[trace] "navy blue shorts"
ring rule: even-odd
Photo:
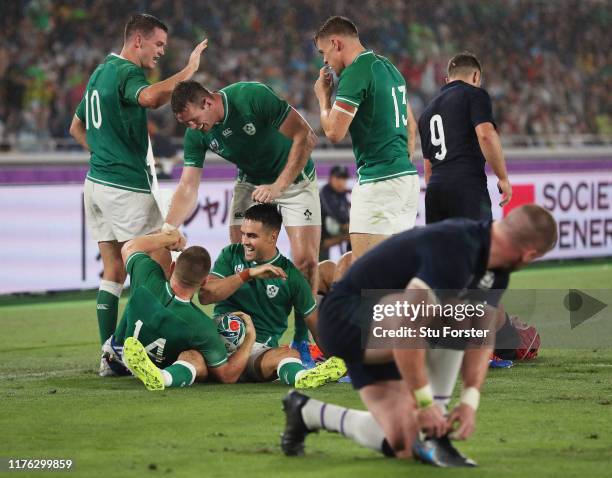
[[[426,223],[429,224],[452,218],[464,218],[476,220],[492,220],[491,203],[487,188],[480,185],[469,185],[447,184],[436,183],[427,185],[425,200]]]
[[[319,337],[325,356],[336,356],[342,358],[346,363],[353,387],[357,390],[380,381],[395,380],[400,380],[401,376],[394,362],[386,364],[363,364],[364,348],[362,334],[358,315],[363,304],[360,296],[346,293],[333,289],[324,299],[319,307],[318,326]]]

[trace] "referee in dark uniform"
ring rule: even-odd
[[[490,96],[481,86],[482,69],[478,59],[472,54],[467,52],[456,55],[449,61],[447,83],[430,103],[421,116],[418,123],[425,166],[426,196],[426,223],[432,223],[446,219],[460,217],[478,220],[492,220],[491,203],[487,188],[487,180],[485,172],[485,161],[489,163],[498,179],[498,188],[502,194],[501,207],[509,202],[512,194],[500,140],[493,117]]]

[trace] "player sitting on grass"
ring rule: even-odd
[[[207,280],[211,262],[208,252],[203,247],[193,246],[185,250],[171,266],[171,275],[168,282],[160,265],[148,255],[164,247],[174,250],[181,249],[185,241],[177,230],[172,232],[141,236],[127,242],[121,250],[127,273],[130,277],[131,295],[122,318],[115,332],[103,346],[103,353],[110,367],[120,372],[124,365],[151,390],[162,390],[167,387],[184,387],[207,378],[225,383],[236,382],[246,366],[255,338],[254,326],[248,316],[241,315],[246,325],[246,337],[241,347],[228,359],[224,343],[218,334],[216,324],[191,301],[192,297]]]
[[[486,314],[477,320],[488,320],[489,306],[496,307],[509,281],[509,273],[552,250],[557,238],[556,222],[549,212],[537,205],[527,205],[513,210],[503,220],[493,222],[452,219],[401,233],[379,245],[354,262],[342,279],[334,285],[321,304],[318,325],[323,351],[343,358],[346,362],[351,379],[368,411],[353,410],[322,402],[293,391],[283,401],[286,418],[286,427],[281,440],[281,448],[286,455],[303,455],[305,438],[311,432],[322,429],[341,433],[363,446],[380,451],[386,455],[407,458],[414,454],[421,460],[437,466],[475,466],[472,461],[462,456],[450,443],[448,435],[456,439],[467,439],[475,429],[481,387],[485,380],[492,344],[490,340],[469,343],[462,364],[463,389],[460,401],[447,418],[435,401],[437,395],[448,396],[454,387],[457,370],[452,368],[440,376],[435,370],[448,368],[443,356],[435,352],[446,348],[424,348],[427,343],[432,347],[456,347],[459,343],[426,340],[409,341],[406,336],[389,335],[384,343],[374,341],[374,324],[408,328],[412,320],[426,320],[416,312],[413,317],[390,315],[391,321],[375,322],[372,305],[363,299],[363,290],[408,290],[400,296],[413,304],[435,305],[441,301],[487,300]],[[499,276],[499,290],[489,289],[495,278],[490,275]],[[420,429],[427,433],[428,439],[414,441]],[[442,327],[437,326],[428,330],[440,332]],[[455,330],[459,331],[462,322],[458,322]],[[389,304],[378,301],[376,306]]]
[[[257,204],[246,210],[241,228],[242,234],[242,244],[233,244],[223,249],[213,267],[210,278],[201,289],[199,297],[202,304],[215,304],[215,314],[223,314],[238,310],[251,315],[256,331],[256,341],[241,381],[270,381],[278,377],[283,383],[301,388],[313,388],[338,379],[346,372],[343,361],[333,357],[312,369],[306,371],[297,351],[287,347],[279,347],[279,340],[288,327],[288,316],[294,307],[295,318],[303,318],[305,323],[314,324],[316,304],[309,285],[305,278],[289,259],[280,254],[276,246],[283,218],[274,204]],[[297,342],[304,337],[295,337]]]

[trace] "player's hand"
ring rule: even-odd
[[[425,432],[427,436],[439,438],[446,434],[448,426],[447,421],[439,407],[433,403],[432,405],[417,410],[417,420],[419,428]]]
[[[475,431],[476,425],[476,411],[469,405],[462,403],[455,407],[448,418],[448,428],[451,432],[450,438],[456,440],[465,440]],[[454,427],[458,424],[457,428]]]
[[[276,278],[287,279],[287,276],[284,270],[276,266],[269,264],[265,264],[248,269],[252,279],[263,279]]]
[[[181,234],[179,232],[179,238],[173,243],[167,246],[167,249],[171,251],[180,251],[184,250],[187,241],[185,237]]]
[[[263,203],[267,203],[271,202],[275,200],[281,196],[282,192],[280,188],[274,184],[268,185],[260,185],[253,191],[252,196],[252,200],[256,202]]]
[[[314,91],[317,98],[330,98],[332,92],[333,84],[333,78],[330,72],[328,67],[324,67],[320,69],[319,76],[314,86]]]
[[[499,180],[497,184],[498,190],[502,195],[502,199],[498,206],[502,207],[509,203],[512,197],[512,187],[508,179],[503,180]]]
[[[197,45],[192,52],[189,58],[187,66],[195,73],[199,68],[201,56],[203,52],[207,47],[208,43],[208,39],[205,39]]]

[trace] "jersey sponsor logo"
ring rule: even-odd
[[[244,270],[244,266],[243,264],[239,264],[234,267],[234,270],[236,274],[237,274],[243,271]]]
[[[266,290],[267,296],[270,298],[275,298],[279,291],[279,287],[275,285],[267,285]]]
[[[210,147],[211,150],[220,155],[223,151],[223,148],[222,148],[217,140],[218,139],[213,139],[210,143],[209,147]]]
[[[225,138],[226,136],[226,138],[233,134],[233,132],[230,128],[226,128],[222,133]]]
[[[244,212],[241,212],[239,211],[234,213],[234,219],[240,219],[244,218]]]
[[[495,279],[495,273],[491,271],[487,271],[484,275],[480,280],[478,287],[480,289],[491,289],[493,286]]]
[[[243,126],[243,129],[246,134],[253,136],[256,132],[256,129],[253,123],[248,123]]]
[[[97,310],[108,310],[109,308],[108,304],[97,304]]]
[[[304,211],[304,215],[307,221],[311,221],[312,213],[309,209],[307,209]]]

